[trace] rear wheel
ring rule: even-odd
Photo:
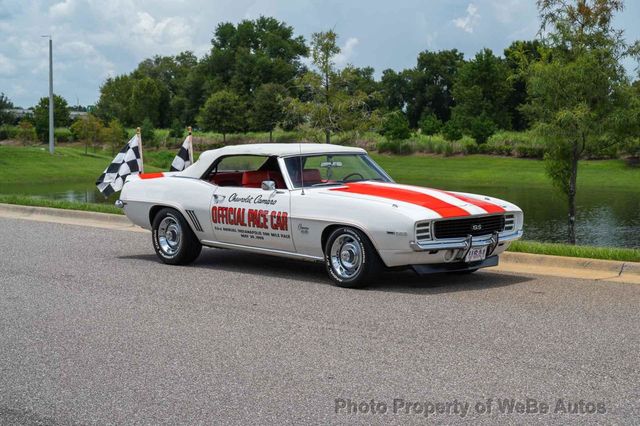
[[[375,249],[367,237],[359,230],[348,227],[341,227],[336,229],[329,235],[325,247],[325,265],[329,276],[335,284],[341,287],[352,288],[362,287],[376,275],[381,269],[381,262]]]
[[[202,246],[184,218],[177,210],[169,208],[164,208],[155,215],[152,225],[152,237],[154,248],[158,257],[165,263],[175,265],[184,265],[192,263],[200,254]]]

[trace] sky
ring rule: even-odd
[[[70,105],[88,105],[97,102],[100,86],[107,77],[128,73],[143,59],[157,55],[172,55],[188,49],[200,57],[208,51],[214,28],[221,22],[233,22],[265,16],[272,16],[294,27],[295,33],[309,40],[312,33],[332,29],[338,33],[342,52],[337,59],[337,65],[374,66],[377,76],[386,68],[399,70],[415,66],[419,51],[458,48],[468,59],[485,46],[500,54],[514,40],[535,38],[539,24],[534,0],[239,0],[0,0],[0,89],[18,106],[29,107],[48,94],[48,41],[42,35],[51,34],[54,41],[54,92],[63,96]],[[640,1],[628,0],[625,11],[616,17],[616,26],[624,30],[628,40],[640,39]],[[635,66],[628,64],[628,70],[632,72]]]

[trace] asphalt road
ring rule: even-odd
[[[207,248],[193,267],[170,267],[157,262],[148,234],[0,218],[0,424],[182,423],[249,424],[385,423],[463,422],[510,423],[632,423],[640,417],[640,285],[481,272],[470,276],[436,276],[420,279],[409,273],[388,273],[367,290],[347,290],[331,286],[320,265]],[[497,399],[530,399],[549,404],[549,414],[520,413],[502,414]],[[357,404],[358,414],[347,414],[347,399]],[[584,414],[563,413],[572,403]],[[492,398],[490,415],[478,402],[486,403]],[[371,415],[371,399],[377,412]]]

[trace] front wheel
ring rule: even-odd
[[[367,237],[359,230],[348,227],[340,227],[332,232],[327,240],[325,247],[325,265],[329,276],[339,287],[354,288],[361,287],[374,277],[381,269],[381,262],[375,249]]]
[[[154,248],[158,257],[166,264],[179,265],[184,265],[192,263],[200,254],[202,246],[186,221],[182,215],[174,209],[168,208],[164,208],[155,215],[152,225],[152,237]]]

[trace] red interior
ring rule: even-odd
[[[232,172],[219,172],[215,174],[211,180],[212,183],[221,186],[230,186],[252,188],[260,188],[263,181],[270,180],[274,181],[276,184],[276,188],[281,189],[287,188],[280,172],[264,170],[264,171]]]

